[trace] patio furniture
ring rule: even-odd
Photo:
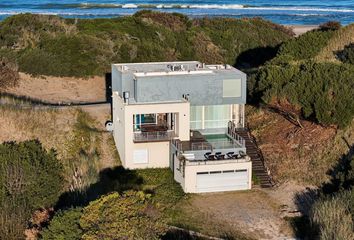
[[[211,152],[206,152],[204,155],[205,159],[207,159],[208,161],[210,154],[211,156]]]
[[[232,159],[239,159],[239,154],[233,154],[232,157]]]
[[[215,157],[217,156],[213,155],[209,155],[207,160],[215,160]]]
[[[219,160],[221,160],[225,159],[225,155],[223,154],[220,154],[216,155],[216,158]]]
[[[144,132],[163,132],[168,130],[168,127],[163,125],[142,125],[141,127],[141,131]]]
[[[234,152],[229,152],[225,155],[227,155],[227,157],[231,159],[232,157],[233,159]]]
[[[246,156],[246,153],[243,151],[239,151],[239,154],[241,158]]]

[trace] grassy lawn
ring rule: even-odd
[[[145,191],[151,193],[154,202],[161,210],[162,217],[166,220],[169,225],[178,227],[202,233],[202,234],[230,239],[252,239],[239,232],[227,224],[215,218],[210,214],[202,212],[195,208],[192,204],[194,197],[203,198],[203,195],[189,194],[184,193],[180,185],[174,181],[172,171],[168,168],[164,168],[162,169],[147,169],[135,170],[137,176],[141,177],[143,181],[140,187]]]

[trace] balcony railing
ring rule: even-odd
[[[151,132],[134,132],[134,142],[145,142],[164,141],[168,141],[175,137],[176,137],[176,135],[174,131],[155,131]]]

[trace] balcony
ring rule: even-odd
[[[146,131],[134,132],[134,134],[133,141],[137,143],[140,142],[154,142],[169,141],[178,135],[172,130],[166,130],[164,131]]]
[[[175,132],[176,113],[150,113],[148,114],[135,114],[133,118],[133,130],[134,128],[133,140],[135,143],[144,142],[154,142],[169,141],[175,137],[177,137],[176,130]]]

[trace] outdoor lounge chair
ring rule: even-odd
[[[241,158],[246,156],[246,153],[243,151],[239,151],[239,154]]]
[[[208,161],[210,154],[211,156],[211,152],[206,152],[204,155],[205,159],[207,159]]]
[[[227,155],[227,157],[231,159],[232,157],[233,159],[234,152],[229,152],[225,155]]]
[[[209,155],[207,160],[215,160],[215,157],[217,156],[213,155]]]
[[[216,154],[216,158],[219,160],[221,160],[225,159],[225,154],[219,154],[217,156]]]

